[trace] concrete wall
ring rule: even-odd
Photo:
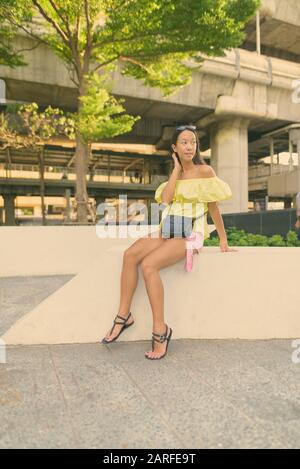
[[[263,15],[267,15],[279,21],[293,25],[300,26],[300,4],[299,0],[262,0],[261,7],[261,11]]]
[[[86,267],[92,262],[94,258],[99,256],[112,246],[112,239],[106,239],[97,237],[96,226],[22,226],[18,227],[2,226],[0,230],[1,262],[0,263],[0,277],[34,275],[76,274]],[[117,245],[124,245],[128,242],[126,239],[118,238]],[[148,227],[145,225],[141,227],[141,235],[147,234]]]
[[[217,247],[204,247],[199,255],[195,255],[193,271],[188,274],[184,269],[184,260],[161,270],[160,275],[164,284],[165,300],[165,320],[174,329],[173,338],[241,338],[246,339],[295,338],[300,336],[299,303],[299,280],[300,248],[237,247],[237,251],[224,253]],[[118,312],[121,269],[124,249],[132,244],[132,238],[101,240],[96,237],[93,227],[44,227],[40,230],[36,228],[4,228],[0,229],[1,259],[1,275],[36,274],[78,273],[74,277],[13,325],[1,338],[8,344],[86,343],[100,341],[111,327],[113,318]],[[132,304],[131,310],[136,324],[123,334],[122,340],[143,340],[151,338],[152,314],[143,276],[139,265],[139,280]]]
[[[169,104],[182,105],[186,115],[188,108],[196,107],[211,110],[218,108],[218,96],[231,97],[235,101],[230,103],[230,111],[234,111],[236,115],[242,115],[247,111],[251,118],[264,119],[277,119],[300,122],[298,106],[292,104],[291,96],[293,91],[293,81],[300,78],[300,64],[295,63],[275,58],[268,59],[264,56],[242,49],[227,51],[225,57],[214,57],[206,58],[200,70],[194,70],[192,78],[192,83],[179,90],[171,96],[163,98],[159,89],[144,86],[142,82],[131,77],[122,77],[121,72],[121,65],[112,74],[113,84],[112,93],[136,99],[131,104],[131,112],[143,113],[144,105],[139,104],[138,98],[152,101],[151,116],[159,118],[171,118],[174,114],[174,109],[170,109]],[[11,69],[0,65],[0,76],[7,81],[7,99],[22,99],[26,101],[35,100],[39,103],[74,107],[76,103],[76,95],[74,85],[71,81],[67,70],[63,62],[44,45],[25,54],[28,66]],[[30,39],[23,39],[19,45],[29,46]]]
[[[283,197],[288,196],[292,197],[299,191],[300,185],[300,171],[298,168],[291,171],[286,171],[285,173],[272,175],[268,179],[268,196],[275,196]]]

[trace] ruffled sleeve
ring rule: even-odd
[[[225,181],[216,176],[208,178],[202,178],[198,180],[197,189],[197,198],[199,202],[208,202],[221,201],[226,200],[232,197],[232,192],[229,185]]]
[[[169,182],[167,181],[163,182],[165,183],[160,184],[156,190],[154,198],[155,198],[156,202],[161,203],[162,203],[161,195],[163,190],[167,184]]]

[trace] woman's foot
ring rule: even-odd
[[[119,334],[124,325],[131,325],[134,321],[132,314],[129,313],[125,315],[125,316],[120,313],[118,313],[118,317],[116,317],[116,321],[124,323],[122,324],[114,324],[113,330],[111,329],[110,329],[105,337],[104,336],[105,341],[110,342]],[[119,317],[126,319],[127,317],[127,321],[121,321],[123,320]]]
[[[161,343],[156,340],[152,340],[152,346],[153,350],[146,352],[145,351],[145,356],[150,359],[158,359],[162,357],[166,352],[166,350],[168,342],[167,338],[169,337],[170,333],[170,328],[165,324],[163,330],[159,330],[155,331],[155,334],[164,335],[166,336],[166,339]],[[157,335],[155,337],[158,339]]]

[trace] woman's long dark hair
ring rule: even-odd
[[[188,129],[179,130],[175,130],[171,138],[171,139],[170,143],[176,145],[179,135],[185,130],[189,130],[189,131],[194,133],[196,140],[196,151],[194,156],[192,160],[195,165],[207,165],[207,164],[202,157],[200,151],[200,144],[198,136],[196,131],[193,130],[188,128]],[[171,145],[171,153],[170,157],[174,152],[174,151]],[[178,156],[179,161],[181,165],[182,166],[179,155],[176,153]],[[189,125],[191,124],[186,124]]]

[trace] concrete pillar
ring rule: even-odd
[[[16,195],[14,194],[3,194],[4,203],[5,217],[5,225],[8,226],[14,226],[16,225],[15,214],[15,207],[14,203]]]
[[[300,128],[290,129],[290,139],[292,142],[293,145],[294,143],[297,147],[298,159],[298,164],[300,164]]]
[[[284,199],[284,209],[289,209],[291,208],[292,200],[290,199]]]
[[[270,174],[273,175],[274,173],[274,140],[272,137],[270,140],[270,153],[271,161],[270,170]]]
[[[97,221],[100,217],[102,219],[104,216],[104,214],[99,214],[97,213],[97,209],[98,205],[105,202],[106,197],[100,196],[96,196],[94,197],[96,204],[96,219]]]
[[[71,220],[71,191],[68,187],[67,189],[66,187],[65,192],[66,205],[65,210],[65,221],[70,222]]]
[[[298,141],[297,139],[296,145],[297,143],[297,147],[298,161],[298,166],[300,166],[300,138]]]
[[[152,200],[147,198],[145,201],[145,203],[147,207],[147,213],[146,222],[149,226],[151,222],[151,206]]]
[[[226,118],[228,119],[214,123],[210,128],[211,156],[211,165],[219,177],[229,184],[233,194],[232,198],[219,203],[222,213],[248,212],[248,130],[249,120],[240,118]]]
[[[151,166],[151,162],[149,160],[145,159],[144,158],[143,176],[144,180],[144,184],[150,184],[151,182],[151,172],[150,170]]]
[[[89,180],[92,181],[94,180],[95,171],[94,168],[90,168],[89,171]]]

